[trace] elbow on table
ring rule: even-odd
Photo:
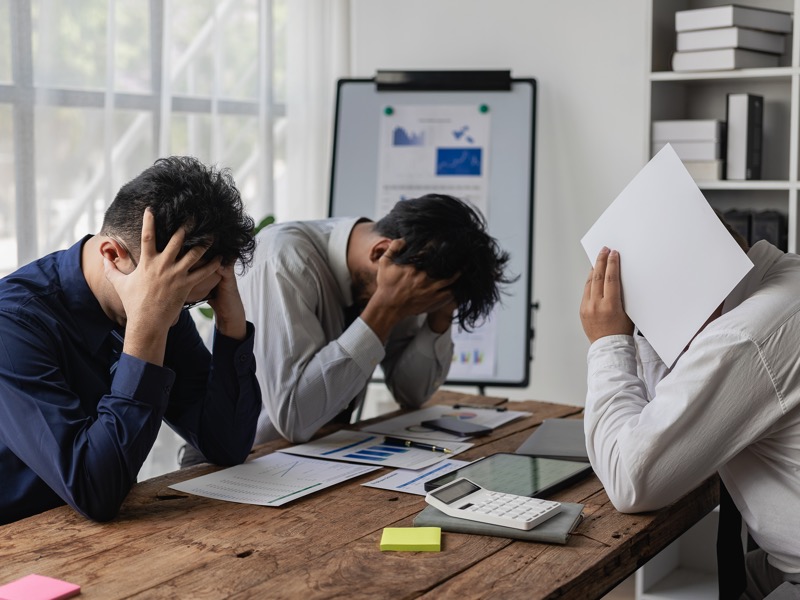
[[[621,486],[613,485],[605,485],[606,492],[613,506],[618,512],[629,514],[647,512],[659,509],[669,504],[671,500],[660,494],[653,494],[639,487],[629,486]]]
[[[119,513],[124,498],[118,501],[116,500],[109,500],[101,501],[93,500],[80,503],[72,502],[70,503],[75,510],[88,519],[100,523],[108,522],[116,518]]]

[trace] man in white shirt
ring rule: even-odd
[[[669,505],[717,471],[759,548],[747,555],[747,589],[742,598],[761,598],[775,590],[771,598],[800,598],[796,583],[800,582],[800,519],[796,516],[800,500],[800,255],[786,254],[762,240],[749,249],[748,256],[755,265],[685,349],[671,369],[666,368],[645,338],[634,334],[634,325],[623,310],[619,253],[603,248],[587,280],[580,311],[583,328],[591,344],[588,355],[588,389],[585,413],[587,447],[591,463],[616,508],[623,512],[649,511]]]
[[[470,327],[482,322],[499,298],[502,285],[511,281],[504,272],[509,256],[486,231],[484,218],[466,203],[449,196],[432,194],[398,203],[388,215],[375,223],[366,219],[346,218],[276,224],[261,231],[252,268],[238,281],[247,316],[255,322],[257,373],[264,405],[259,420],[255,444],[281,436],[293,442],[307,441],[323,426],[362,403],[369,380],[380,363],[388,387],[402,407],[419,407],[444,382],[452,359],[451,322]]]

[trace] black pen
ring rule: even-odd
[[[507,411],[507,407],[501,406],[484,406],[480,405],[460,404],[454,404],[453,407],[455,409],[465,408],[472,409],[483,409],[494,410],[498,412],[503,412]]]
[[[430,444],[388,436],[386,436],[383,443],[387,445],[409,447],[429,450],[435,452],[452,453],[452,450],[431,444]]]

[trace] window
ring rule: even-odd
[[[0,3],[0,276],[43,254],[69,246],[85,234],[98,232],[104,212],[119,187],[163,155],[193,155],[205,162],[229,168],[255,221],[274,211],[274,190],[285,189],[280,180],[285,172],[285,52],[287,0],[81,0],[32,0]]]

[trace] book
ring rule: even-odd
[[[725,179],[725,162],[721,159],[715,159],[713,160],[686,160],[682,161],[687,170],[695,181],[716,181]]]
[[[669,142],[659,141],[654,141],[651,145],[651,155],[654,156],[668,143],[672,146],[679,158],[683,161],[714,160],[722,158],[722,144],[718,141],[673,141]]]
[[[787,218],[783,214],[775,210],[766,210],[752,212],[752,218],[749,242],[751,246],[761,240],[765,240],[782,250],[787,252],[788,232]]]
[[[657,120],[652,122],[651,131],[651,141],[671,142],[682,141],[721,141],[724,136],[724,121],[712,119],[690,119],[686,120]]]
[[[543,523],[529,530],[524,530],[479,522],[449,516],[432,506],[428,506],[415,517],[413,521],[414,527],[440,527],[443,531],[472,534],[496,536],[534,542],[561,544],[566,544],[571,534],[583,519],[583,504],[563,502],[561,512]]]
[[[674,52],[672,59],[672,70],[680,72],[687,71],[725,70],[751,68],[767,68],[779,66],[779,56],[773,54],[733,48],[726,49],[704,50],[689,52]]]
[[[517,454],[523,454],[541,457],[589,462],[585,440],[583,419],[545,419],[542,423],[523,443],[516,451]]]
[[[781,33],[789,33],[792,29],[792,14],[788,12],[737,5],[724,5],[713,7],[676,11],[675,16],[675,32],[736,26]]]
[[[761,178],[763,122],[763,97],[758,95],[743,93],[727,94],[727,138],[726,177],[730,180],[756,180]]]
[[[781,55],[785,50],[785,38],[784,34],[773,33],[740,27],[726,27],[717,29],[709,29],[681,32],[677,33],[676,49],[681,52],[688,51],[728,48],[739,48]]]

